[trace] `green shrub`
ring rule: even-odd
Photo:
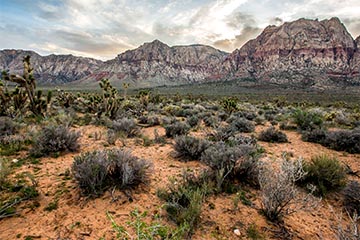
[[[330,157],[326,155],[320,155],[312,158],[311,162],[305,163],[304,168],[305,172],[307,172],[306,176],[301,180],[301,183],[312,184],[317,187],[316,191],[313,193],[323,196],[325,196],[328,192],[335,191],[345,186],[346,180],[346,173],[344,168],[336,157]]]
[[[169,137],[173,137],[181,135],[185,135],[189,132],[190,128],[190,126],[185,123],[181,122],[174,122],[176,123],[172,123],[165,126],[166,136]]]
[[[52,125],[43,127],[40,131],[40,133],[36,138],[35,136],[34,145],[31,151],[31,155],[38,157],[51,155],[52,154],[58,154],[59,152],[68,151],[73,152],[79,150],[79,145],[78,140],[80,136],[79,132],[72,131],[67,127],[62,125],[58,126]]]
[[[277,130],[273,127],[270,127],[260,132],[258,139],[261,141],[276,143],[283,143],[288,142],[288,140],[286,134],[282,132]]]
[[[118,187],[119,189],[123,189],[135,186],[148,181],[148,176],[151,165],[148,161],[132,156],[129,152],[116,149],[109,150],[88,152],[87,152],[75,157],[72,167],[72,171],[77,182],[83,194],[91,196],[97,196],[103,193],[103,191],[111,187]]]
[[[201,139],[189,136],[182,135],[184,136],[179,136],[175,138],[175,141],[174,148],[177,153],[177,157],[184,161],[191,160],[199,160],[203,152],[209,147],[210,143],[206,140]]]
[[[196,127],[200,122],[200,120],[198,116],[197,115],[193,115],[189,117],[188,117],[186,121],[187,124],[191,127]]]
[[[344,189],[343,192],[344,199],[343,200],[343,205],[345,210],[352,216],[354,216],[354,214],[360,215],[360,186],[359,182],[355,181],[350,181]]]
[[[301,131],[310,131],[314,129],[321,128],[323,124],[323,118],[320,114],[309,112],[304,111],[300,110],[296,110],[292,115],[293,118],[295,123]]]
[[[184,239],[189,239],[192,234],[199,223],[202,205],[205,196],[211,192],[211,186],[209,186],[208,176],[206,174],[196,177],[194,174],[186,172],[181,177],[181,179],[171,179],[168,189],[159,189],[157,193],[158,197],[166,202],[164,206],[168,214],[169,218],[175,222],[179,226],[188,230],[184,234]]]

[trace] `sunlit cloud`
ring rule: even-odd
[[[12,48],[31,49],[43,54],[71,54],[102,59],[111,59],[120,53],[137,47],[143,43],[158,39],[169,45],[203,44],[210,45],[229,52],[240,47],[249,40],[256,37],[267,25],[279,25],[287,21],[292,21],[302,17],[323,19],[335,16],[340,18],[354,38],[360,35],[360,2],[356,0],[345,0],[340,2],[336,0],[259,0],[255,1],[243,0],[151,0],[47,0],[0,0],[0,34],[6,38],[0,38],[0,48]]]

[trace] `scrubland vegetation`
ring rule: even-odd
[[[76,227],[82,229],[79,234],[83,237],[105,239],[178,239],[201,238],[230,239],[240,238],[247,239],[308,238],[309,232],[302,236],[302,229],[294,229],[290,221],[294,215],[301,213],[316,219],[318,215],[309,213],[322,212],[323,216],[334,216],[326,229],[319,229],[315,226],[308,226],[310,233],[322,231],[334,239],[359,239],[360,189],[359,181],[360,169],[360,109],[358,104],[338,102],[324,106],[308,102],[289,103],[283,99],[253,103],[249,101],[240,101],[235,96],[209,100],[204,97],[174,95],[170,97],[142,90],[133,95],[124,96],[105,79],[100,82],[100,93],[66,92],[58,89],[47,94],[37,91],[28,57],[24,61],[24,76],[20,77],[3,72],[0,88],[0,225],[4,226],[12,220],[31,214],[40,218],[41,212],[55,212],[63,207],[66,198],[73,199],[66,204],[80,212],[86,204],[99,204],[99,200],[110,202],[120,211],[125,205],[133,209],[127,212],[125,220],[109,210],[89,214],[100,214],[112,229],[99,236],[95,232],[83,230],[81,222],[75,223],[64,232],[54,226],[54,235],[64,238],[76,238]],[[290,151],[298,147],[292,145],[293,136],[300,135],[303,143],[318,144],[318,148],[329,149],[327,154],[315,151],[308,156],[298,156]],[[207,213],[219,209],[236,224],[224,230],[216,219],[209,220]],[[15,231],[18,238],[31,239],[38,237],[34,232]],[[287,145],[287,151],[270,155],[269,148]],[[45,179],[61,178],[58,186],[44,186]],[[224,204],[230,199],[233,203],[233,209],[222,209],[222,200]],[[166,159],[153,158],[169,148]],[[238,223],[237,216],[255,220],[245,223]],[[139,156],[137,148],[143,148],[144,156]],[[145,196],[155,202],[140,201]],[[10,82],[18,83],[16,87],[6,86]],[[56,170],[51,172],[49,165],[54,165]],[[52,200],[45,205],[44,198]],[[88,133],[89,128],[97,130]]]

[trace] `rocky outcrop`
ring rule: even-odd
[[[284,84],[295,84],[305,86],[315,86],[345,84],[353,84],[354,73],[356,74],[352,65],[354,57],[357,53],[356,43],[338,18],[333,18],[324,21],[300,19],[293,22],[286,23],[278,27],[274,26],[267,27],[257,38],[246,43],[243,47],[229,55],[223,65],[222,72],[226,74],[230,77],[249,77],[254,78],[260,81]]]
[[[22,73],[22,59],[24,55],[31,54],[31,61],[35,69],[35,75],[41,83],[61,83],[72,82],[77,85],[96,86],[102,78],[109,78],[114,86],[121,86],[123,82],[129,82],[131,87],[151,87],[165,85],[175,85],[237,79],[244,79],[262,83],[274,83],[302,87],[325,88],[340,86],[360,86],[360,35],[355,41],[337,17],[320,21],[316,20],[301,19],[278,26],[269,26],[255,39],[249,41],[242,47],[229,54],[206,45],[175,46],[171,47],[157,40],[144,44],[137,48],[120,54],[115,58],[105,62],[87,58],[75,57],[71,55],[57,55],[41,56],[32,51],[10,50],[0,50],[0,70],[5,69],[18,73]]]
[[[22,74],[23,70],[23,57],[27,55],[31,55],[31,63],[34,68],[34,76],[40,84],[60,84],[75,81],[83,78],[93,73],[97,69],[102,66],[103,62],[102,61],[89,58],[77,57],[70,55],[55,55],[41,56],[33,51],[15,50],[2,50],[0,53],[0,70],[7,70],[13,73]]]
[[[219,78],[218,74],[221,64],[228,54],[212,47],[203,45],[175,46],[171,47],[157,40],[144,44],[136,49],[127,51],[118,55],[115,59],[105,62],[100,71],[87,77],[82,83],[91,82],[94,78],[98,81],[104,77],[109,78],[114,85],[118,85],[123,82],[127,82],[138,87],[148,87],[164,85],[175,85],[209,81]]]

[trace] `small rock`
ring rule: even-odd
[[[13,159],[12,162],[14,163],[16,163],[20,160],[16,159]]]
[[[238,236],[242,235],[241,234],[239,229],[234,229],[234,234]]]

